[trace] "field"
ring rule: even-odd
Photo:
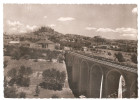
[[[66,67],[64,62],[62,63],[55,62],[43,61],[39,60],[36,62],[35,63],[33,59],[25,60],[26,59],[14,60],[7,56],[6,57],[5,55],[4,60],[8,60],[8,65],[4,70],[4,76],[6,76],[7,72],[12,68],[17,68],[23,65],[27,67],[31,67],[33,71],[32,75],[30,75],[30,86],[28,87],[20,87],[15,85],[16,89],[17,89],[17,93],[20,92],[25,92],[26,94],[26,98],[50,98],[54,95],[55,95],[60,98],[74,98],[74,97],[71,90],[70,91],[68,83],[67,79],[67,76],[66,77],[65,84],[62,90],[61,91],[57,91],[44,89],[40,87],[39,88],[40,91],[39,96],[34,96],[35,94],[35,89],[38,84],[42,82],[42,73],[44,70],[54,68],[60,71],[65,71],[67,75]]]

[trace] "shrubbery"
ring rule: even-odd
[[[6,59],[4,62],[4,68],[6,68],[8,64],[8,61]]]
[[[8,71],[7,76],[12,78],[11,79],[8,83],[10,86],[13,86],[13,84],[16,84],[20,86],[27,87],[30,85],[30,78],[28,77],[31,73],[32,75],[32,69],[29,67],[21,66],[18,70],[14,68],[12,68],[12,69]]]
[[[137,65],[137,56],[138,55],[135,54],[131,55],[131,58],[132,62],[136,63]]]
[[[115,53],[115,56],[119,62],[124,62],[125,60],[122,54],[123,53],[117,52],[119,53]]]
[[[16,88],[12,87],[5,87],[4,90],[4,97],[7,98],[26,98],[26,93],[23,92],[17,93]]]
[[[21,92],[17,95],[19,95],[19,98],[26,98],[26,93],[22,92]]]
[[[22,47],[8,46],[4,47],[7,49],[4,53],[5,56],[10,56],[14,59],[18,60],[22,58],[23,59],[27,59],[25,60],[32,59],[44,59],[52,61],[52,59],[57,59],[57,58],[61,53],[62,52],[58,51],[53,50],[55,51],[37,49],[36,49],[25,47],[20,46]],[[43,54],[44,52],[46,55],[45,57]]]
[[[62,88],[63,88],[66,76],[65,72],[63,70],[62,72],[58,71],[55,69],[49,69],[45,70],[42,74],[43,78],[44,81],[41,83],[40,84],[41,87],[46,89],[55,90],[62,90]]]
[[[111,54],[112,53],[108,52],[108,55],[111,56]]]
[[[4,90],[4,97],[7,98],[17,98],[18,96],[17,92],[16,94],[16,89],[13,87],[5,87]]]
[[[55,94],[54,95],[53,93],[52,98],[58,98],[60,97]]]

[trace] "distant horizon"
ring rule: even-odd
[[[80,35],[80,34],[71,34],[71,33],[66,33],[66,34],[58,32],[57,30],[56,32],[57,32],[64,35],[67,35],[70,34],[70,35],[79,35],[79,36],[85,36],[86,37],[94,38],[95,36],[91,37],[92,36]],[[6,34],[6,35],[27,35],[28,34],[29,35],[30,33],[33,33],[34,31],[29,33],[20,33],[20,34],[17,33],[10,33],[10,34]],[[101,38],[109,39],[109,40],[133,40],[133,39],[110,39],[110,38],[107,38],[99,35],[96,35],[96,36],[100,36]],[[137,41],[138,39],[134,40],[134,41]],[[4,33],[7,33],[7,32],[4,32]],[[55,30],[54,30],[55,31]]]
[[[112,4],[114,5],[109,4],[105,4],[101,5],[97,4],[49,4],[4,4],[3,7],[3,20],[4,32],[11,33],[19,33],[19,34],[23,33],[27,33],[36,30],[38,27],[43,26],[48,26],[52,28],[56,31],[63,34],[72,34],[86,36],[88,37],[101,36],[104,38],[110,39],[137,40],[137,36],[138,32],[137,27],[137,5],[133,4]]]

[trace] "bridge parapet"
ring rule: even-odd
[[[119,63],[115,62],[105,59],[99,59],[99,57],[97,58],[96,56],[92,56],[92,57],[79,53],[75,52],[68,52],[71,54],[75,56],[79,56],[78,57],[92,61],[94,61],[98,63],[99,63],[110,66],[116,68],[120,69],[134,73],[137,73],[137,67],[128,66],[124,65],[122,65]]]

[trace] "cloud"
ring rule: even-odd
[[[6,22],[7,26],[6,24],[7,30],[4,30],[8,33],[24,33],[33,31],[38,27],[35,25],[25,25],[19,21],[13,21],[7,20],[7,24]]]
[[[130,33],[137,34],[138,33],[137,29],[131,28],[116,28],[115,31],[121,33]]]
[[[112,33],[112,36],[115,36],[115,37],[117,38],[117,37],[123,38],[124,39],[125,38],[125,39],[137,39],[138,30],[134,28],[123,28],[123,27],[122,28],[111,29],[111,28],[100,28],[95,31],[99,34],[100,33],[101,34],[104,36],[104,35],[110,34],[111,37],[111,34],[110,33]],[[105,33],[105,34],[102,33]],[[118,36],[116,37],[116,36]],[[99,33],[98,33],[99,32]]]
[[[136,37],[136,35],[134,34],[123,34],[119,36],[130,37]]]
[[[59,20],[57,21],[70,21],[75,20],[75,18],[69,17],[61,17],[57,19]]]
[[[118,28],[114,29],[108,28],[100,28],[96,30],[98,31],[96,32],[111,32],[124,33],[130,33],[137,34],[138,33],[137,29],[131,28]]]
[[[96,30],[98,31],[96,32],[114,32],[116,31],[110,28],[100,28]]]
[[[13,21],[13,22],[9,20],[7,20],[7,24],[10,26],[22,26],[23,24],[21,22],[17,21]]]
[[[42,17],[45,19],[48,17],[46,16]]]
[[[57,25],[53,24],[48,25],[51,27],[55,27]]]
[[[26,25],[26,28],[30,31],[32,31],[38,27],[36,25],[30,26],[31,25]]]
[[[96,28],[94,27],[87,27],[84,29],[89,30],[96,30]]]
[[[136,7],[132,9],[132,13],[137,14],[138,10],[138,8]]]

